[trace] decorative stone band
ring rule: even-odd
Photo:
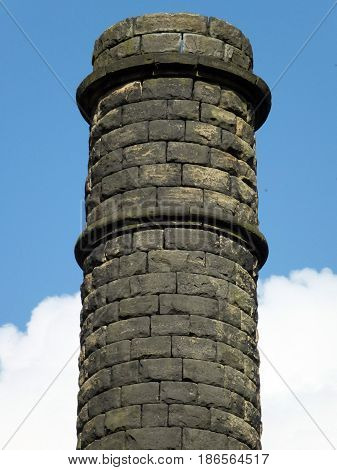
[[[265,238],[256,226],[242,222],[233,217],[232,218],[219,209],[208,210],[203,208],[191,207],[190,209],[181,207],[168,208],[153,207],[155,208],[137,209],[128,209],[119,214],[113,215],[104,218],[88,226],[80,236],[75,247],[75,256],[79,265],[83,268],[83,262],[96,246],[110,239],[123,234],[136,232],[153,228],[159,229],[168,227],[183,228],[207,229],[209,231],[224,234],[235,241],[248,247],[251,252],[256,256],[259,262],[259,269],[263,266],[267,259],[268,255],[268,246]]]
[[[254,126],[255,130],[259,129],[266,120],[271,108],[271,93],[269,88],[263,80],[251,72],[245,70],[233,64],[224,62],[212,57],[172,53],[157,53],[129,57],[112,62],[109,66],[99,68],[85,78],[78,88],[76,99],[83,118],[90,124],[99,99],[111,89],[132,81],[141,79],[178,76],[197,79],[227,87],[245,97],[254,107],[255,115],[255,121]]]

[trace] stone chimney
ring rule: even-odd
[[[82,293],[80,370],[78,404],[78,449],[260,449],[261,430],[256,284],[259,269],[267,259],[267,243],[258,229],[255,142],[254,132],[265,122],[270,109],[270,92],[266,84],[252,72],[253,60],[251,44],[241,31],[223,20],[184,13],[180,14],[154,14],[123,20],[105,31],[96,41],[93,57],[93,71],[78,87],[77,100],[81,113],[90,125],[90,154],[85,191],[87,224],[76,245],[76,258],[84,273]]]

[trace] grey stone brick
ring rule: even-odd
[[[136,208],[136,209],[152,207],[156,205],[157,197],[156,188],[147,187],[149,188],[143,188],[127,191],[121,195],[120,194],[121,200],[121,205],[123,209]]]
[[[211,431],[221,432],[229,435],[245,443],[252,449],[257,449],[260,447],[259,436],[255,429],[253,428],[242,419],[238,417],[224,411],[215,409],[211,409]]]
[[[134,359],[150,358],[169,357],[171,356],[171,336],[161,336],[159,337],[136,338],[131,341],[131,358]]]
[[[108,435],[100,439],[95,441],[86,448],[86,450],[121,450],[126,449],[125,444],[125,431],[119,431]]]
[[[118,148],[129,146],[145,142],[148,140],[148,122],[142,122],[130,124],[114,130],[108,133],[103,135],[101,141],[101,157],[108,153]]]
[[[194,165],[187,164],[183,166],[183,185],[208,189],[230,195],[231,193],[231,180],[229,175],[221,170]]]
[[[230,409],[232,401],[231,398],[231,392],[221,387],[199,383],[198,386],[198,390],[197,403],[202,406],[220,408],[226,409]]]
[[[226,44],[224,48],[224,60],[232,63],[246,70],[250,70],[252,65],[251,59],[247,56],[244,52],[237,48],[228,44]]]
[[[137,275],[138,274],[142,274],[146,272],[147,258],[146,253],[142,252],[138,252],[123,256],[120,259],[120,266],[119,273],[121,277]]]
[[[125,385],[136,383],[138,382],[138,376],[139,378],[138,369],[138,361],[130,361],[112,366],[111,371],[111,387],[119,387]]]
[[[228,89],[221,89],[220,107],[239,115],[244,118],[247,118],[247,104],[237,93],[232,90]]]
[[[107,241],[105,247],[106,257],[109,259],[119,256],[124,255],[131,253],[132,247],[132,234],[124,234]]]
[[[221,363],[221,364],[229,366],[244,372],[244,357],[243,353],[236,348],[231,347],[226,344],[219,342],[217,345],[217,362]]]
[[[163,381],[160,387],[160,400],[166,403],[180,403],[195,404],[197,400],[198,386],[197,384],[187,382]]]
[[[129,278],[125,278],[123,279],[118,279],[114,281],[113,281],[106,285],[107,293],[107,301],[109,302],[113,302],[116,300],[123,299],[129,296],[130,296],[130,285]]]
[[[164,232],[163,230],[155,229],[153,230],[147,230],[141,231],[134,233],[133,238],[133,248],[136,250],[147,251],[152,250],[159,249],[163,248]]]
[[[121,108],[115,108],[106,114],[99,120],[98,120],[97,124],[92,126],[90,135],[92,140],[92,142],[98,139],[101,135],[106,133],[112,130],[120,127],[122,123],[122,113]]]
[[[259,432],[261,432],[262,428],[261,421],[261,415],[260,411],[253,406],[250,402],[246,401],[245,402],[245,420],[254,428]]]
[[[218,105],[220,101],[221,90],[220,86],[207,83],[208,82],[196,81],[194,87],[193,94],[193,98],[196,100],[214,105]]]
[[[108,325],[108,324],[116,322],[118,320],[119,306],[118,302],[114,303],[111,303],[95,311],[92,317],[92,326],[95,328],[99,328],[99,327]]]
[[[236,116],[232,113],[221,108],[210,104],[202,103],[201,108],[201,121],[212,124],[213,125],[218,126],[231,132],[236,132]]]
[[[249,401],[256,406],[257,404],[257,387],[246,375],[235,369],[229,366],[224,366],[225,370],[224,379],[224,387],[240,395],[244,398]]]
[[[82,406],[89,400],[96,395],[108,389],[111,385],[111,381],[110,370],[106,369],[102,369],[89,378],[81,387],[78,396],[78,403],[80,407]]]
[[[185,122],[181,120],[154,120],[149,122],[149,140],[167,140],[180,141],[184,139],[185,131]]]
[[[193,80],[188,78],[174,78],[169,77],[165,78],[159,78],[144,80],[143,85],[143,99],[190,99],[192,94]]]
[[[167,100],[152,100],[150,101],[143,101],[126,105],[123,106],[123,125],[142,121],[146,121],[160,119],[167,119]]]
[[[123,386],[121,392],[121,396],[122,406],[149,403],[155,403],[159,401],[159,383],[151,382],[142,383]]]
[[[172,357],[179,357],[202,360],[207,361],[215,361],[216,355],[216,343],[209,339],[195,337],[181,336],[172,336]]]
[[[212,318],[218,317],[218,302],[212,299],[196,296],[176,294],[161,294],[160,297],[160,313],[165,315],[168,314],[189,314],[200,315]]]
[[[142,43],[141,48],[143,53],[172,52],[179,52],[181,43],[181,34],[177,33],[160,33],[158,34],[147,34],[142,36]]]
[[[231,191],[233,196],[245,204],[246,204],[256,210],[257,206],[257,195],[256,191],[251,188],[246,184],[238,178],[234,176],[231,176]]]
[[[117,149],[101,158],[91,169],[91,174],[92,184],[95,185],[101,181],[104,177],[118,171],[122,169],[122,149]]]
[[[225,42],[238,48],[242,48],[243,39],[243,35],[241,31],[229,23],[224,21],[217,18],[211,17],[209,20],[209,32],[211,36],[221,40]]]
[[[98,287],[109,282],[118,278],[119,268],[119,258],[107,262],[102,265],[98,267],[95,267],[92,273],[93,283],[93,287]]]
[[[150,319],[147,317],[140,317],[138,318],[132,318],[125,320],[121,320],[112,324],[107,327],[107,331],[106,336],[108,345],[113,342],[132,339],[136,337],[145,337],[150,336]]]
[[[135,55],[140,53],[140,37],[133,37],[125,41],[124,41],[108,50],[108,56],[107,61],[108,63],[112,61]],[[95,67],[103,66],[107,64],[102,59],[103,53],[95,60]]]
[[[93,56],[94,60],[104,49],[110,48],[114,46],[119,43],[128,39],[132,36],[133,32],[133,18],[127,18],[127,19],[120,21],[109,28],[99,37],[95,44]]]
[[[220,236],[220,254],[236,262],[249,272],[251,272],[256,269],[257,265],[257,259],[248,249],[234,241],[224,236]]]
[[[144,404],[142,407],[142,427],[162,427],[167,426],[168,422],[168,405],[164,403],[160,403],[158,404]]]
[[[159,316],[153,316],[151,319],[151,333],[153,336],[172,335],[189,335],[189,315],[161,315]]]
[[[101,437],[104,436],[105,428],[104,429],[105,415],[99,415],[94,418],[85,424],[82,431],[81,438],[82,446],[87,446],[88,444]]]
[[[204,145],[216,146],[220,146],[221,142],[221,130],[220,128],[207,123],[198,122],[194,121],[186,121],[186,132],[185,137],[186,141],[193,142]]]
[[[203,206],[203,191],[197,188],[177,187],[160,187],[157,189],[158,193],[158,205],[162,207],[178,206],[179,207],[186,206],[186,208],[193,206],[199,207]]]
[[[211,385],[219,386],[224,387],[224,382],[225,368],[223,365],[216,363],[207,361],[191,359],[183,359],[183,376],[184,380],[189,380],[193,382],[199,383],[203,383]]]
[[[238,441],[221,433],[212,432],[207,430],[184,428],[183,431],[183,443],[182,448],[186,450],[197,450],[201,449],[220,450],[226,449],[237,450],[249,450],[249,447]]]
[[[129,430],[126,434],[126,443],[127,449],[134,450],[132,449],[143,450],[149,449],[154,450],[174,450],[181,449],[181,429],[176,427],[145,427],[147,428]]]
[[[188,13],[156,13],[145,15],[135,18],[134,30],[134,34],[142,34],[154,32],[180,32],[182,31],[206,34],[207,30],[207,24],[208,18],[200,15]]]
[[[123,167],[130,167],[134,166],[150,164],[165,163],[166,157],[166,142],[147,142],[149,143],[140,144],[124,148],[123,159]]]
[[[104,98],[99,101],[98,106],[98,113],[99,117],[105,114],[109,111],[121,105],[139,101],[142,95],[142,86],[140,81],[134,81],[117,88],[107,94]]]
[[[157,313],[159,308],[158,303],[158,296],[150,295],[146,295],[138,297],[131,298],[120,301],[120,318],[134,317],[153,314]]]
[[[175,142],[169,142],[167,150],[167,161],[173,161],[183,163],[208,164],[209,158],[209,147],[205,145],[202,145],[184,142],[185,143]]]
[[[88,407],[89,417],[93,417],[102,413],[105,413],[110,410],[115,408],[119,408],[121,405],[121,388],[112,388],[98,395],[97,395],[91,399],[88,403]]]
[[[128,406],[117,409],[112,410],[106,413],[105,424],[107,429],[113,432],[120,431],[132,428],[139,428],[141,425],[141,409],[140,405],[135,405],[131,406]]]
[[[139,172],[139,184],[142,186],[177,186],[181,184],[181,165],[173,163],[164,163],[166,164],[145,165],[140,167]]]
[[[97,330],[88,336],[85,340],[85,351],[86,357],[96,350],[106,345],[106,327],[102,327]]]
[[[185,119],[199,121],[199,108],[200,106],[198,101],[186,100],[168,100],[168,119]]]
[[[244,311],[248,314],[252,316],[256,308],[256,300],[242,289],[230,283],[228,294],[228,301],[234,305],[235,305]]]
[[[223,59],[224,53],[224,45],[222,41],[210,37],[194,34],[183,34],[183,52],[196,54],[197,55],[203,55],[212,56],[219,59]]]
[[[131,345],[129,340],[124,340],[122,341],[114,342],[102,348],[101,353],[101,365],[104,367],[109,367],[116,364],[124,362],[130,361],[130,349]]]
[[[86,403],[80,410],[78,413],[76,426],[77,428],[78,433],[80,433],[83,428],[84,424],[93,416],[89,416],[88,409],[88,403]]]
[[[132,296],[139,295],[153,294],[166,293],[172,293],[176,292],[176,273],[151,273],[137,276],[130,278],[131,294]]]
[[[206,253],[206,266],[207,274],[232,281],[236,273],[236,264],[232,261],[225,258],[221,256],[215,255],[211,253]]]
[[[239,204],[237,200],[232,197],[217,191],[208,190],[204,189],[204,207],[207,208],[216,210],[221,209],[225,215],[229,218],[237,215],[238,211]]]
[[[148,259],[148,268],[150,272],[177,272],[181,271],[188,272],[194,272],[196,273],[205,271],[205,256],[204,252],[198,251],[169,250],[168,250],[158,250],[149,252]]]
[[[220,248],[220,240],[218,235],[208,231],[195,229],[175,228],[165,229],[165,248],[170,249],[176,249],[194,251],[192,250],[218,253]]]
[[[244,120],[239,117],[237,117],[236,127],[236,131],[237,135],[245,141],[251,146],[253,146],[255,142],[254,134],[254,130],[253,127],[246,123]]]
[[[222,279],[218,279],[211,276],[197,274],[183,273],[177,273],[177,294],[185,294],[207,296],[213,298],[227,298],[228,294],[228,282]]]
[[[161,380],[176,381],[182,381],[182,358],[160,358],[158,359],[144,359],[140,361],[140,377],[141,381]]]
[[[106,177],[102,181],[102,192],[103,196],[110,196],[122,192],[134,189],[139,187],[138,178],[138,167],[131,167],[133,168],[128,168],[115,173]]]
[[[207,408],[193,405],[177,404],[169,405],[169,415],[168,420],[170,426],[174,426],[198,428],[208,428],[210,424],[210,412]]]

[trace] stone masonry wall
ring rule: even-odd
[[[81,289],[83,305],[81,317],[80,391],[78,397],[78,449],[259,449],[261,430],[259,391],[259,357],[257,349],[257,313],[256,286],[258,267],[257,254],[248,243],[210,225],[179,223],[171,219],[152,223],[149,215],[149,227],[125,229],[97,244],[83,261],[84,279]],[[99,98],[91,120],[89,170],[86,185],[86,206],[88,228],[109,217],[125,218],[131,209],[174,211],[202,209],[258,227],[257,206],[254,112],[248,99],[228,87],[194,78],[165,76],[132,81],[110,89]],[[235,28],[222,21],[195,15],[167,15],[161,14],[125,20],[106,31],[95,43],[94,68],[129,55],[150,52],[168,52],[210,54],[249,70],[252,65],[252,53],[248,40]]]

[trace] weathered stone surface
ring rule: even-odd
[[[83,428],[81,436],[82,444],[84,446],[85,446],[97,439],[104,436],[105,430],[104,426],[105,416],[103,415],[99,415],[94,418],[85,424]]]
[[[215,409],[211,409],[211,431],[221,432],[227,434],[247,444],[250,448],[255,449],[260,448],[259,436],[255,429],[245,422],[240,418],[224,411]]]
[[[100,308],[94,312],[92,319],[92,324],[94,328],[99,328],[99,327],[108,325],[108,324],[116,322],[118,319],[119,310],[119,306],[118,302],[114,303],[111,303],[105,306]]]
[[[142,95],[142,86],[140,81],[134,81],[126,84],[108,93],[103,99],[99,101],[98,106],[98,116],[101,117],[109,111],[121,105],[139,101]]]
[[[172,293],[176,291],[176,275],[173,273],[152,273],[136,276],[130,278],[131,291],[131,295],[144,295],[149,294],[168,293]]]
[[[106,369],[102,369],[95,374],[86,381],[81,387],[78,396],[78,402],[79,406],[83,406],[86,402],[96,395],[108,389],[111,385],[110,370]]]
[[[154,79],[149,79],[144,81],[143,86],[143,99],[187,99],[191,98],[193,84],[193,80],[188,78],[158,78]]]
[[[104,392],[99,394],[92,398],[88,403],[88,407],[89,417],[93,417],[106,412],[113,409],[121,407],[121,388],[112,388]]]
[[[106,428],[113,432],[120,431],[132,428],[139,428],[141,425],[141,407],[138,405],[134,405],[132,406],[128,406],[117,409],[112,410],[106,413],[105,424]]]
[[[214,105],[218,105],[220,101],[221,91],[220,86],[207,83],[208,82],[196,81],[194,87],[193,94],[193,98],[196,100]]]
[[[106,289],[106,294],[108,303],[109,302],[113,302],[116,300],[122,299],[126,298],[130,296],[130,283],[129,278],[121,278],[123,279],[118,279],[109,283],[109,284],[105,285]]]
[[[207,296],[213,298],[217,298],[223,299],[227,298],[228,294],[228,282],[224,280],[215,278],[211,276],[196,274],[177,273],[177,292],[180,294],[186,294]]]
[[[181,336],[173,336],[172,339],[172,356],[177,357],[215,361],[216,355],[216,343],[208,339],[195,337]]]
[[[172,335],[189,335],[189,316],[185,315],[161,315],[159,316],[153,316],[151,319],[151,333],[153,336]]]
[[[119,258],[107,262],[100,266],[95,268],[92,273],[93,281],[93,287],[98,287],[109,282],[118,278],[119,274]]]
[[[118,172],[106,177],[102,181],[102,190],[103,196],[110,196],[122,192],[138,188],[139,185],[138,180],[138,167],[132,167]]]
[[[124,148],[123,159],[123,167],[132,167],[140,165],[144,165],[161,163],[165,163],[166,157],[166,142],[150,142],[146,143],[132,146]]]
[[[193,121],[186,121],[186,135],[185,137],[186,141],[193,142],[204,145],[219,146],[221,143],[221,130],[220,128],[210,124]]]
[[[218,313],[218,301],[211,299],[197,296],[176,294],[161,294],[160,297],[160,313],[165,315],[170,314],[187,314],[202,315],[208,317],[213,318],[217,317]]]
[[[183,431],[183,449],[190,450],[208,449],[213,450],[220,450],[224,449],[237,450],[245,450],[250,448],[240,442],[221,433],[212,432],[207,430],[184,428]]]
[[[203,191],[197,188],[177,187],[159,187],[157,191],[158,199],[158,205],[162,207],[170,207],[175,206],[180,207],[184,206],[187,207],[194,206],[203,207]]]
[[[235,47],[228,44],[225,44],[224,49],[224,60],[230,62],[231,62],[240,67],[247,70],[251,69],[252,63],[250,58],[244,53],[239,49]]]
[[[126,434],[126,442],[127,448],[131,450],[134,449],[144,450],[148,449],[159,450],[174,450],[181,449],[181,429],[178,427],[145,427],[147,428],[130,430]]]
[[[185,125],[184,121],[178,120],[154,120],[149,122],[149,140],[165,140],[169,141],[171,140],[176,141],[180,141],[184,139],[185,129]]]
[[[177,272],[181,271],[188,272],[203,272],[205,264],[205,256],[203,252],[199,251],[168,250],[149,251],[148,260],[148,267],[150,272]]]
[[[229,89],[221,89],[221,95],[220,102],[219,106],[240,116],[247,119],[247,105],[243,99],[235,92]]]
[[[177,381],[182,381],[182,358],[161,358],[159,359],[146,359],[140,360],[139,368],[140,372],[140,376],[142,381],[160,380]]]
[[[159,337],[140,338],[136,338],[131,341],[131,359],[169,357],[171,356],[171,336],[157,336]]]
[[[197,402],[198,385],[196,384],[187,382],[163,381],[160,387],[160,400],[164,402],[169,404],[176,403],[193,404]]]
[[[208,189],[221,192],[221,193],[230,194],[231,190],[231,180],[228,174],[220,170],[215,169],[211,168],[206,168],[201,166],[185,164],[183,168],[183,185],[195,187],[199,187],[204,189]]]
[[[132,245],[132,237],[130,233],[123,235],[119,236],[112,239],[107,242],[105,248],[106,256],[109,260],[114,257],[125,255],[131,253]]]
[[[121,363],[123,362],[130,361],[130,349],[131,345],[129,340],[125,340],[121,341],[118,341],[110,344],[102,348],[101,353],[101,367],[109,367],[115,364]]]
[[[181,31],[205,34],[207,30],[207,17],[195,14],[187,13],[154,13],[135,18],[134,34],[144,34],[154,32],[181,32]]]
[[[173,404],[169,406],[169,425],[174,426],[186,427],[199,428],[208,428],[210,421],[210,412],[207,408],[193,405],[179,404]]]
[[[121,450],[126,449],[125,444],[125,431],[119,431],[108,435],[100,439],[95,441],[86,448],[86,450]]]
[[[122,256],[120,259],[120,265],[119,274],[121,277],[132,276],[138,274],[143,274],[146,272],[147,258],[146,253],[142,252],[137,252],[129,255]]]
[[[142,427],[163,427],[168,425],[168,405],[164,403],[157,404],[144,404],[142,407]]]
[[[119,387],[125,385],[136,383],[138,382],[139,375],[138,370],[138,361],[132,361],[128,362],[114,365],[111,369],[111,387]]]
[[[199,108],[200,106],[198,101],[186,100],[168,100],[168,119],[180,119],[199,120]]]
[[[153,314],[157,313],[159,308],[158,303],[158,296],[152,295],[145,295],[138,297],[125,299],[120,302],[120,318],[134,317]]]
[[[137,122],[144,121],[159,119],[166,119],[167,115],[167,100],[152,100],[150,101],[143,101],[135,103],[130,104],[123,106],[123,116],[122,121],[124,125]]]
[[[125,209],[130,208],[146,208],[155,206],[157,198],[156,193],[156,188],[146,187],[148,188],[143,188],[127,191],[120,195],[121,208]]]
[[[157,33],[153,34],[147,34],[142,37],[141,49],[143,53],[171,52],[179,52],[181,47],[181,35],[178,33]]]
[[[219,107],[210,104],[202,103],[201,108],[201,121],[212,124],[213,125],[218,126],[231,132],[236,132],[236,118],[235,114],[227,111]]]
[[[197,55],[205,55],[212,56],[218,59],[222,59],[224,55],[224,45],[222,41],[210,37],[194,34],[183,34],[183,52],[196,54]]]
[[[209,27],[210,35],[238,48],[242,48],[243,40],[243,36],[242,32],[231,24],[217,18],[211,17],[209,20]]]
[[[159,383],[150,382],[146,383],[142,383],[130,385],[123,386],[121,390],[121,398],[122,406],[134,405],[148,403],[155,403],[159,401]]]
[[[219,236],[212,232],[194,229],[176,228],[165,229],[165,248],[169,249],[194,250],[216,253],[219,253],[220,245]]]
[[[136,123],[130,124],[114,130],[108,133],[103,135],[101,139],[101,157],[112,151],[118,148],[124,147],[145,142],[148,140],[148,122],[140,122]]]
[[[132,36],[133,32],[133,18],[128,18],[117,23],[106,30],[98,39],[95,44],[94,52],[93,56],[94,60],[100,52],[101,53],[104,50],[112,47],[119,43],[128,39]]]
[[[133,238],[133,249],[138,250],[146,251],[153,250],[163,248],[164,238],[164,231],[159,229],[155,230],[147,230],[141,231],[134,233]]]
[[[209,160],[209,148],[205,145],[194,144],[192,143],[169,142],[167,149],[167,161],[177,162],[182,163],[207,164]]]
[[[184,380],[189,380],[193,382],[199,383],[203,383],[223,387],[224,383],[225,367],[217,363],[200,360],[190,359],[183,359],[183,376]]]
[[[139,184],[142,186],[177,186],[181,184],[181,167],[179,164],[171,163],[148,165],[141,166],[139,170]]]
[[[117,322],[110,324],[107,328],[106,339],[107,343],[129,339],[137,337],[145,337],[150,336],[150,319],[147,317],[140,317],[138,318],[132,318],[125,320],[121,320]]]

